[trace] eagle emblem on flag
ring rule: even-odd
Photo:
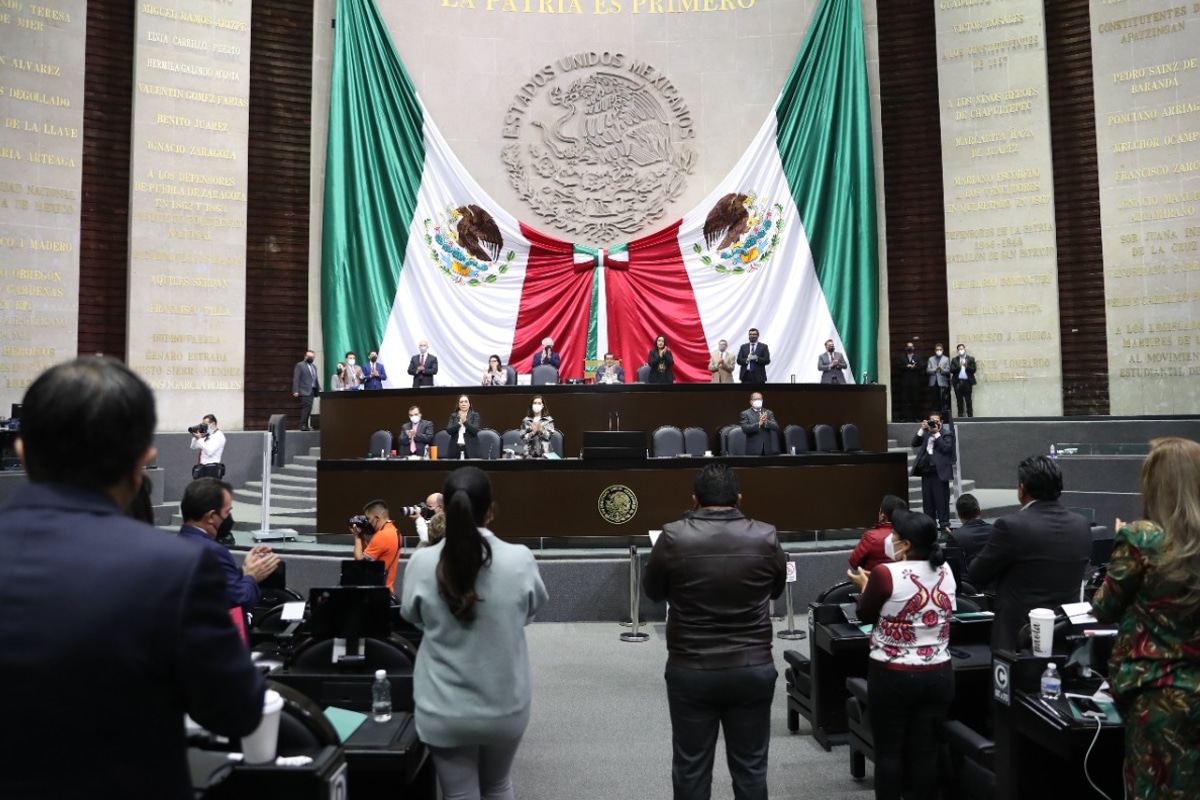
[[[469,204],[458,206],[452,203],[435,219],[425,218],[425,241],[433,261],[445,275],[455,282],[473,287],[496,282],[500,275],[504,275],[517,255],[511,250],[502,258],[504,239],[493,216],[479,205]]]
[[[784,227],[783,208],[781,204],[770,205],[768,201],[759,198],[754,191],[728,193],[718,200],[708,214],[703,229],[704,243],[694,243],[693,250],[704,264],[723,274],[738,275],[749,273],[765,267],[777,248]]]

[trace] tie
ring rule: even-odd
[[[423,354],[420,359],[419,366],[423,368],[425,364],[425,357]]]
[[[415,436],[416,430],[415,424],[410,431],[410,453],[415,454],[416,452]]]

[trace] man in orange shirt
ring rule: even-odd
[[[395,594],[395,580],[400,553],[400,542],[397,529],[389,518],[388,504],[380,498],[366,504],[362,510],[374,532],[367,543],[364,530],[356,526],[351,526],[351,530],[354,535],[354,560],[364,560],[379,561],[386,565],[386,584],[390,591]]]

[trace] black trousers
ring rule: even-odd
[[[959,418],[964,416],[973,417],[973,408],[972,395],[973,385],[965,381],[959,381],[954,384],[954,391],[957,407],[957,411]],[[965,412],[964,409],[964,400],[965,402]]]
[[[727,760],[735,800],[767,800],[767,773],[771,707],[778,673],[773,663],[763,665],[712,670],[689,669],[667,666],[665,675],[673,736],[672,782],[674,800],[709,800],[718,730],[724,730]]]
[[[313,395],[300,395],[299,399],[300,405],[300,430],[307,430],[310,426],[309,422],[313,404]]]
[[[900,800],[903,790],[908,789],[907,797],[931,800],[937,797],[939,780],[937,757],[938,732],[954,697],[954,677],[951,663],[934,671],[914,672],[889,669],[880,662],[871,659],[868,672],[868,703],[875,749],[875,800]]]
[[[929,400],[930,408],[925,411],[925,415],[922,419],[931,412],[936,412],[945,415],[950,409],[950,387],[934,385],[929,387]]]
[[[931,474],[922,474],[922,507],[923,513],[936,520],[939,530],[948,528],[950,524],[949,505],[950,490],[948,481],[942,481],[934,470]]]

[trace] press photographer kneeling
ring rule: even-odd
[[[389,509],[387,504],[382,498],[371,501],[364,506],[362,515],[350,518],[350,530],[354,537],[354,560],[380,561],[386,565],[386,585],[391,593],[395,594],[395,580],[400,553],[400,542],[397,529],[389,517]]]
[[[220,479],[224,477],[225,466],[222,459],[226,440],[223,433],[218,427],[216,417],[210,414],[203,416],[201,424],[187,428],[193,438],[189,449],[200,451],[197,464],[193,467],[192,474],[193,479],[208,477]]]

